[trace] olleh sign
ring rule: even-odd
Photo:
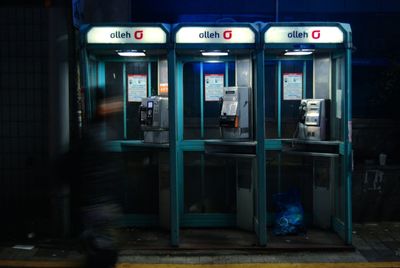
[[[287,38],[294,38],[298,39],[307,38],[309,37],[309,33],[306,31],[301,32],[297,31],[292,31],[294,32],[289,32],[287,36],[289,37]],[[319,39],[321,36],[321,31],[319,30],[315,30],[311,32],[311,37],[314,39]]]
[[[221,38],[221,36],[220,32],[216,31],[212,32],[208,31],[204,31],[204,32],[199,33],[199,38],[204,39],[217,39]],[[228,40],[232,38],[232,30],[226,30],[224,31],[223,31],[222,35],[224,39]]]
[[[115,32],[110,33],[110,38],[115,39],[115,38],[119,39],[132,38],[132,34],[128,31],[123,32],[119,31],[115,31]],[[136,30],[138,31],[134,31],[133,35],[135,39],[139,40],[143,38],[143,30]]]

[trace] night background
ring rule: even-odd
[[[77,67],[79,63],[79,33],[72,23],[161,22],[169,23],[190,22],[208,22],[331,21],[348,23],[352,26],[354,50],[353,57],[353,142],[355,166],[353,177],[353,218],[354,222],[385,221],[400,221],[400,150],[399,143],[400,131],[398,103],[400,98],[400,31],[398,27],[400,16],[400,2],[396,0],[348,0],[250,1],[208,0],[198,1],[189,0],[177,1],[131,1],[127,0],[105,1],[86,0],[76,1],[46,1],[2,1],[0,7],[0,208],[2,212],[1,233],[3,238],[22,237],[32,231],[46,235],[63,235],[57,222],[63,217],[59,208],[63,206],[65,192],[60,183],[51,177],[50,163],[73,144],[78,135],[78,122],[76,114],[76,93],[80,83]],[[377,164],[379,153],[387,153],[387,165],[393,167],[386,174],[386,186],[383,193],[363,191],[364,174],[369,165]]]

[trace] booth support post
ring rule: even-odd
[[[177,136],[177,123],[176,125],[178,115],[177,110],[177,94],[175,85],[176,83],[176,76],[175,72],[176,68],[176,57],[174,48],[168,51],[168,86],[169,108],[169,139],[170,161],[170,190],[171,194],[170,205],[170,214],[171,218],[170,227],[170,240],[172,246],[179,246],[179,202],[178,179],[178,175],[179,171],[178,166],[179,156],[179,152]]]
[[[277,74],[277,86],[278,90],[277,95],[277,104],[278,108],[277,109],[278,117],[277,121],[278,121],[277,131],[278,139],[282,139],[282,113],[281,115],[282,109],[282,60],[280,60],[279,59],[277,69],[278,67]],[[278,192],[281,192],[281,174],[282,152],[279,152],[278,155]]]
[[[345,241],[348,245],[352,243],[352,200],[351,196],[352,192],[352,165],[353,167],[352,158],[352,106],[351,108],[352,100],[352,81],[351,77],[352,73],[351,69],[352,65],[352,54],[351,48],[347,48],[346,51],[346,86],[344,106],[345,111],[344,113],[345,117],[344,124],[344,157],[343,174],[345,181],[345,223]]]
[[[127,139],[127,84],[126,63],[123,63],[123,72],[122,70],[123,78],[123,99],[124,103],[123,107],[124,125],[124,139]]]
[[[256,226],[258,235],[258,242],[260,246],[265,246],[267,241],[266,224],[266,215],[267,211],[266,206],[266,184],[265,155],[265,94],[264,87],[265,89],[264,72],[264,49],[258,49],[256,59],[256,70],[257,74],[256,79],[255,95],[256,103],[256,113],[255,117],[256,125],[256,135],[257,145],[256,149],[257,161],[257,165],[258,195],[258,200],[255,201],[258,202],[258,209],[257,213],[258,219],[258,225]]]

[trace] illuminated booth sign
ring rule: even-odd
[[[94,27],[89,30],[87,34],[87,43],[90,44],[163,44],[167,42],[167,36],[165,32],[162,28],[158,27],[153,27],[145,26],[143,27]]]
[[[238,44],[248,44],[255,43],[255,33],[248,27],[205,27],[192,26],[188,27],[183,27],[178,30],[176,34],[176,43],[203,43]]]
[[[329,44],[338,43],[343,43],[344,39],[344,35],[342,31],[337,27],[333,26],[327,26],[297,27],[291,27],[271,26],[265,33],[265,43],[325,43]]]

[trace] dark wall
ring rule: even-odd
[[[256,0],[251,2],[222,0],[184,1],[177,0],[165,1],[150,0],[146,1],[132,1],[132,21],[145,21],[149,22],[160,21],[169,23],[195,21],[219,21],[223,20],[234,21],[276,21],[276,3],[278,2],[278,15],[279,21],[337,21],[350,23],[353,30],[353,42],[356,48],[353,57],[353,117],[368,118],[393,118],[397,116],[396,109],[396,101],[400,96],[400,70],[400,55],[398,48],[400,44],[400,32],[395,27],[398,23],[398,19],[400,15],[400,2],[395,0],[387,1],[369,0],[365,1],[359,0],[322,1],[312,0],[291,1],[287,0]]]
[[[236,18],[243,17],[275,18],[276,5],[278,2],[279,18],[283,17],[288,14],[292,13],[301,14],[322,14],[327,13],[331,14],[344,13],[350,14],[353,13],[388,13],[395,12],[400,10],[400,1],[392,0],[381,1],[377,0],[329,0],[324,1],[316,0],[300,0],[296,1],[288,0],[256,0],[250,1],[238,0],[234,1],[230,0],[207,0],[199,1],[177,0],[162,1],[156,0],[149,0],[147,1],[132,1],[132,17],[133,21],[150,21],[156,19],[159,21],[177,22],[183,15],[187,14],[195,16],[210,16],[210,14]]]
[[[0,238],[19,228],[19,232],[26,234],[36,224],[35,219],[42,217],[48,217],[49,207],[49,201],[46,196],[48,189],[47,179],[43,172],[43,168],[48,159],[48,38],[47,28],[48,24],[48,12],[42,7],[31,7],[27,8],[15,7],[0,8],[0,102],[0,211],[2,211],[1,230]]]

